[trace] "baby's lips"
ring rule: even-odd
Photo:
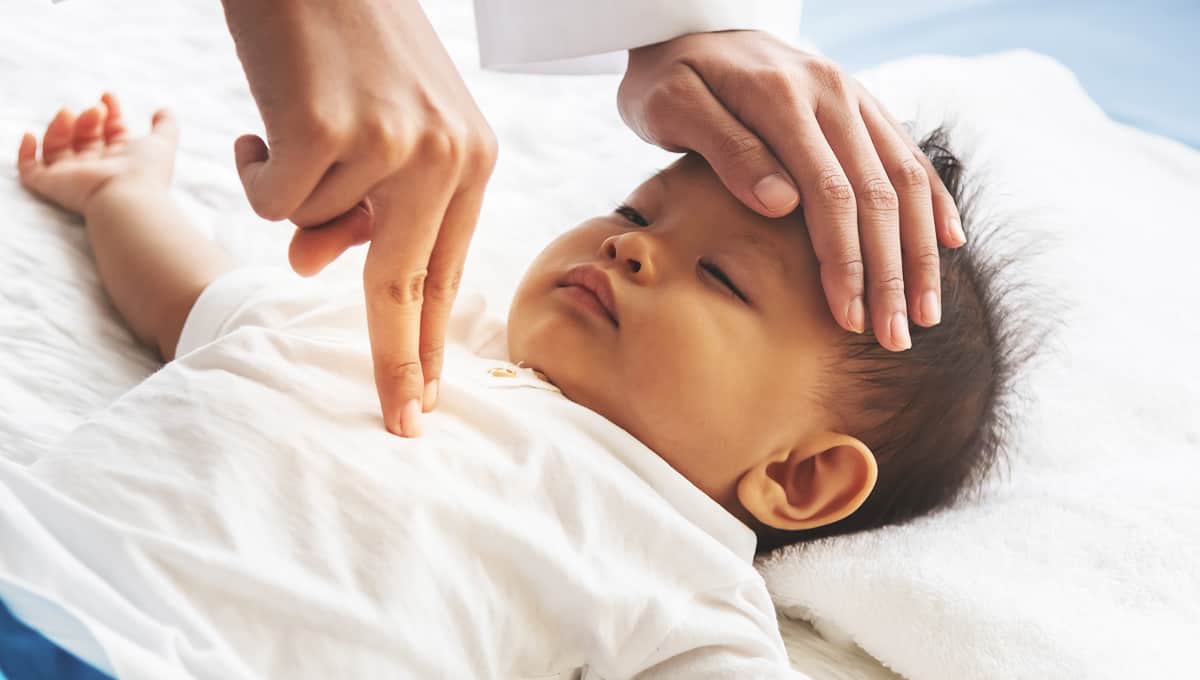
[[[572,285],[583,287],[595,295],[612,319],[614,324],[619,326],[619,309],[610,277],[604,269],[594,264],[587,263],[571,267],[559,283],[560,287]]]

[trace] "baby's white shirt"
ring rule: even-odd
[[[752,565],[756,538],[750,530],[634,437],[599,414],[571,401],[531,370],[507,362],[503,321],[489,315],[480,292],[461,291],[451,317],[438,408],[424,416],[422,437],[406,440],[385,431],[379,414],[360,288],[335,292],[278,270],[242,268],[213,282],[198,299],[183,329],[176,359],[79,428],[32,466],[25,494],[65,528],[57,538],[93,570],[120,604],[79,608],[92,624],[125,641],[104,643],[115,671],[133,664],[127,648],[169,656],[164,665],[184,677],[349,678],[752,678],[805,677],[790,669],[765,584]],[[26,583],[53,576],[26,572]],[[42,583],[43,590],[63,592],[64,586]]]

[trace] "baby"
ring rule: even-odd
[[[177,132],[170,112],[157,112],[149,136],[130,137],[113,96],[76,117],[61,110],[46,131],[40,161],[32,134],[22,140],[18,161],[22,182],[35,193],[84,217],[99,272],[114,303],[139,338],[158,350],[168,364],[61,442],[29,469],[40,492],[79,528],[63,536],[134,615],[117,622],[112,607],[79,608],[124,643],[106,649],[116,669],[154,658],[172,673],[210,677],[598,678],[793,678],[755,555],[779,546],[899,522],[947,505],[984,472],[995,456],[1001,419],[995,405],[1009,372],[994,311],[991,272],[966,248],[941,253],[944,316],[939,326],[911,328],[913,348],[897,354],[837,327],[824,301],[816,260],[800,215],[763,219],[730,196],[701,157],[688,154],[638,187],[616,211],[589,220],[557,237],[531,264],[513,299],[506,326],[487,317],[479,293],[460,292],[451,321],[439,402],[418,439],[395,438],[380,425],[360,290],[337,293],[279,270],[236,269],[216,245],[191,231],[168,195]],[[960,166],[936,135],[922,144],[948,188],[958,195]],[[146,640],[171,640],[168,652]]]

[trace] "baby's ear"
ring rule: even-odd
[[[781,530],[799,530],[816,528],[845,518],[859,508],[874,488],[877,478],[877,467],[874,455],[862,441],[849,435],[828,432],[776,456],[766,457],[745,473],[738,482],[737,495],[744,508],[764,524]]]

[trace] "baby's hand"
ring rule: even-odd
[[[87,109],[76,118],[67,108],[61,109],[46,129],[43,140],[42,161],[37,159],[37,139],[31,132],[23,134],[18,155],[18,166],[21,182],[27,189],[73,212],[83,213],[88,203],[107,185],[129,180],[167,189],[171,179],[178,134],[174,116],[165,108],[154,113],[150,134],[136,138],[129,138],[116,97],[105,92],[99,105]]]

